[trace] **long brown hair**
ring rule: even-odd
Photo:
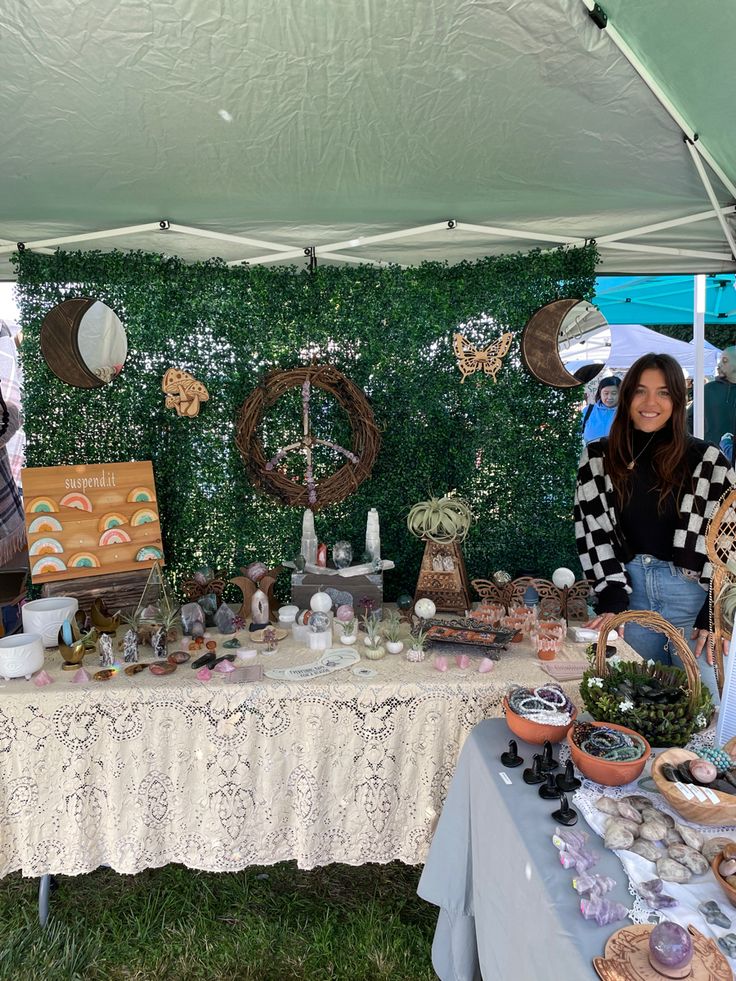
[[[619,506],[623,505],[631,494],[629,465],[634,458],[633,443],[634,426],[631,417],[631,404],[643,372],[649,369],[659,370],[663,373],[672,404],[672,415],[667,425],[670,438],[658,445],[653,458],[653,466],[658,478],[660,508],[670,492],[674,490],[679,493],[686,475],[685,460],[689,438],[686,427],[686,388],[682,369],[676,360],[669,355],[650,353],[639,358],[626,373],[620,388],[617,410],[609,434],[606,455],[607,470],[616,492]]]

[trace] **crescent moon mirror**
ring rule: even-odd
[[[67,299],[55,307],[45,317],[41,327],[40,344],[42,354],[52,372],[65,383],[76,387],[92,389],[108,384],[119,374],[127,355],[127,336],[121,321],[115,312],[103,303],[92,298]]]
[[[589,302],[575,298],[565,298],[545,305],[534,313],[523,330],[521,341],[521,356],[531,374],[540,381],[555,388],[572,388],[588,382],[604,369],[609,358],[611,345],[610,328],[600,311]]]

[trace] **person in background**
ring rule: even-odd
[[[704,411],[704,438],[707,442],[717,445],[725,433],[733,433],[736,428],[736,346],[730,346],[723,350],[717,366],[717,377],[703,387]],[[693,432],[693,407],[691,403],[687,415],[689,432]]]
[[[621,381],[617,376],[610,376],[600,380],[594,402],[586,408],[583,417],[583,439],[586,444],[594,440],[608,435],[616,412]]]
[[[705,531],[722,495],[736,483],[736,476],[718,447],[688,435],[685,414],[686,389],[681,366],[670,355],[646,354],[633,364],[621,385],[618,409],[608,437],[586,445],[581,457],[577,479],[574,510],[576,540],[582,568],[597,597],[597,615],[588,625],[599,630],[612,615],[630,609],[657,611],[692,640],[703,680],[718,702],[709,619],[708,595],[713,571],[705,549]],[[625,627],[625,640],[644,658],[667,664],[677,663],[677,656],[663,635],[629,622]]]

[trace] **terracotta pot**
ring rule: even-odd
[[[616,724],[602,722],[592,722],[593,726],[616,730],[631,736],[636,736],[643,741],[646,750],[639,760],[621,762],[607,761],[590,755],[586,753],[573,743],[572,735],[568,732],[567,740],[574,765],[590,780],[608,786],[620,786],[638,780],[651,754],[651,747],[645,738],[633,730]]]
[[[519,715],[510,708],[507,698],[504,696],[503,703],[507,725],[513,734],[528,743],[541,745],[546,741],[553,743],[558,743],[562,741],[577,716],[577,709],[573,708],[571,723],[559,726],[538,724]]]
[[[550,661],[556,658],[556,644],[545,644],[543,638],[539,644],[537,654],[539,659],[545,661]]]

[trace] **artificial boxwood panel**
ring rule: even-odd
[[[449,266],[432,262],[407,269],[321,266],[313,273],[287,268],[229,268],[220,260],[191,265],[158,254],[57,252],[53,257],[24,252],[17,257],[18,292],[23,330],[24,403],[29,466],[153,460],[168,567],[175,583],[205,562],[229,573],[257,557],[272,565],[299,552],[302,513],[258,495],[248,480],[233,438],[239,407],[266,370],[327,359],[367,391],[382,433],[382,445],[373,474],[351,497],[316,516],[319,540],[350,539],[358,558],[363,550],[367,510],[374,505],[380,513],[383,551],[398,567],[386,577],[386,597],[414,588],[423,547],[404,527],[408,508],[419,499],[454,488],[469,501],[478,519],[463,548],[470,576],[486,576],[498,568],[549,575],[558,564],[577,567],[571,517],[575,470],[580,449],[579,416],[580,390],[556,391],[532,379],[519,360],[520,329],[538,306],[562,296],[592,297],[596,254],[594,247],[501,257]],[[92,295],[116,310],[126,327],[130,352],[122,373],[112,384],[92,391],[71,388],[54,377],[39,354],[39,331],[44,315],[63,298]],[[479,372],[462,385],[452,349],[452,334],[458,329],[481,348],[509,329],[516,336],[495,383]],[[211,397],[194,420],[165,409],[160,379],[170,365],[186,369],[207,386]],[[269,452],[299,436],[299,391],[264,420],[264,438]],[[343,411],[315,395],[313,414],[315,429],[344,445],[349,432]],[[315,461],[315,477],[340,463],[326,452]]]

